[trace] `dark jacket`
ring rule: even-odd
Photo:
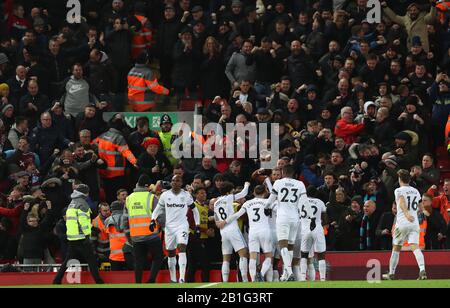
[[[200,52],[194,48],[189,51],[184,51],[185,46],[183,42],[180,40],[176,42],[173,51],[173,62],[172,81],[175,86],[180,87],[191,87],[196,85],[198,81],[198,66],[200,58]]]
[[[388,230],[392,232],[392,228],[395,220],[395,215],[391,212],[386,212],[382,214],[382,215],[376,230],[376,236],[377,236],[381,251],[382,250],[391,250],[392,248],[392,234],[387,235],[383,235],[382,232],[387,229]]]
[[[27,222],[27,218],[29,211],[23,210],[21,217],[21,224],[22,234],[19,245],[20,255],[22,258],[43,259],[44,257],[44,251],[47,247],[47,238],[52,226],[53,220],[53,210],[48,210],[43,220],[40,222],[38,227],[34,228],[30,227]]]
[[[57,148],[61,150],[67,148],[70,142],[70,141],[63,136],[61,131],[60,131],[54,126],[47,128],[43,128],[40,123],[36,128],[33,129],[30,139],[30,150],[38,154],[41,160],[41,164],[45,164],[45,163],[50,157],[53,153],[53,151]]]
[[[287,58],[287,69],[286,74],[291,78],[293,87],[297,88],[304,84],[309,84],[313,82],[314,71],[313,62],[303,51],[299,56],[292,55]]]
[[[28,93],[20,99],[19,106],[19,110],[21,114],[29,119],[30,124],[30,128],[35,127],[41,114],[49,108],[50,104],[49,100],[47,96],[39,93],[35,97]],[[37,111],[28,108],[28,103],[31,103],[39,109]]]

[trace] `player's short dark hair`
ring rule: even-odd
[[[225,181],[219,189],[220,194],[222,195],[226,195],[232,192],[235,187],[231,182]]]
[[[401,182],[406,183],[404,184],[409,184],[411,181],[411,177],[410,172],[404,169],[402,169],[398,171],[397,174]]]
[[[257,197],[258,196],[265,194],[266,190],[266,187],[262,185],[259,185],[254,188],[254,193]]]
[[[295,174],[295,168],[291,165],[287,165],[283,167],[283,176],[293,177]]]

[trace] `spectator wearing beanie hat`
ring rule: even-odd
[[[140,175],[144,174],[150,177],[151,184],[156,184],[157,181],[164,179],[167,175],[171,173],[171,165],[169,161],[166,156],[161,153],[161,145],[158,138],[149,138],[144,139],[142,146],[145,150],[139,157],[137,163],[138,170]]]

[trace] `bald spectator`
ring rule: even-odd
[[[25,67],[21,65],[19,65],[16,69],[16,73],[14,77],[8,80],[7,82],[11,96],[17,101],[19,101],[22,97],[26,95],[28,82],[29,80],[27,76],[27,71]]]
[[[376,231],[380,218],[380,213],[376,210],[377,208],[375,202],[371,200],[369,200],[364,203],[364,210],[363,208],[364,215],[362,221],[360,232],[360,250],[373,250],[378,249],[379,246],[377,242]]]
[[[61,131],[58,130],[56,126],[53,125],[52,118],[49,112],[44,112],[40,117],[40,122],[36,128],[35,127],[32,133],[30,139],[31,150],[38,154],[42,164],[44,164],[49,160],[55,149],[63,150],[69,146],[70,141],[63,136]]]
[[[50,105],[48,97],[40,92],[39,86],[37,80],[30,80],[27,87],[28,93],[20,99],[19,106],[19,110],[21,114],[29,120],[30,126],[30,130],[36,126],[40,115],[50,107]]]
[[[208,180],[212,183],[213,179],[218,172],[217,169],[214,168],[213,163],[213,159],[212,159],[208,157],[204,157],[202,160],[202,164],[201,165],[195,172],[196,174],[200,174],[202,176],[203,180]]]

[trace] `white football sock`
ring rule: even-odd
[[[261,269],[261,273],[262,277],[265,277],[266,275],[266,273],[271,272],[272,264],[271,258],[266,258],[263,263]]]
[[[222,278],[224,283],[228,282],[229,278],[230,268],[230,263],[227,261],[223,261],[222,268]]]
[[[300,281],[300,265],[296,265],[292,267],[294,276],[296,281]]]
[[[179,279],[185,281],[185,277],[187,262],[187,256],[185,252],[184,253],[180,252],[179,255],[179,260],[178,260],[180,275]]]
[[[239,266],[243,282],[248,282],[248,259],[244,257],[241,257],[239,261]]]
[[[281,250],[281,254],[283,262],[284,267],[287,273],[288,277],[292,275],[293,274],[292,267],[292,260],[289,250],[288,252],[288,248],[282,248]]]
[[[320,260],[319,263],[319,267],[320,279],[321,281],[325,281],[326,279],[326,260]]]
[[[250,259],[249,264],[249,271],[252,283],[253,282],[255,282],[256,274],[256,260],[254,259]]]
[[[170,278],[171,282],[175,282],[177,281],[176,272],[176,267],[177,261],[176,257],[169,257],[168,260],[168,266],[170,274]]]
[[[279,276],[279,271],[277,270],[273,270],[272,273],[273,277],[272,281],[275,282],[279,282],[280,274]]]
[[[300,262],[300,274],[299,281],[306,281],[306,275],[308,266],[307,262],[309,261],[305,258],[302,258]]]
[[[425,271],[425,263],[424,256],[421,250],[419,249],[417,249],[413,252],[414,254],[419,267],[420,271]]]
[[[308,266],[308,276],[310,281],[315,281],[316,279],[316,271],[313,263],[309,263]]]
[[[393,251],[391,255],[390,264],[390,268],[389,273],[392,275],[394,275],[396,271],[397,266],[399,262],[400,254],[400,252],[394,251]]]

